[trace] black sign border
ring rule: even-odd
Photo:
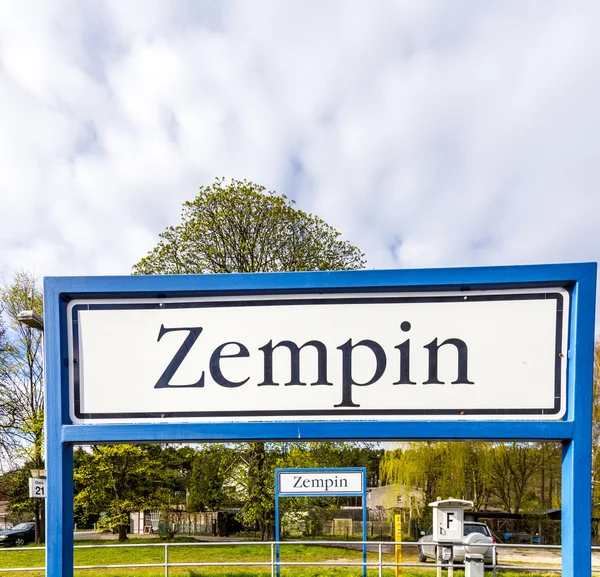
[[[248,300],[204,300],[179,302],[170,300],[155,302],[96,302],[92,298],[88,304],[76,304],[71,308],[72,357],[68,360],[73,366],[73,411],[75,418],[81,421],[125,419],[147,420],[168,419],[203,419],[197,423],[209,423],[211,418],[221,419],[229,417],[236,419],[264,417],[270,422],[293,421],[295,417],[354,416],[363,417],[385,417],[393,421],[394,416],[403,417],[425,418],[429,416],[483,416],[498,417],[504,415],[542,416],[558,414],[561,410],[562,373],[561,369],[562,357],[567,355],[562,350],[563,316],[564,298],[561,293],[549,291],[505,294],[480,294],[472,295],[466,292],[453,295],[383,296],[381,292],[373,293],[380,296],[366,297],[350,297],[331,296],[296,298],[303,293],[296,291],[289,297],[256,299]],[[104,413],[84,413],[80,412],[81,386],[79,370],[80,349],[79,345],[78,314],[80,310],[144,310],[192,308],[214,308],[285,306],[302,304],[316,305],[399,303],[456,303],[514,301],[520,300],[554,300],[556,305],[555,356],[555,392],[553,408],[523,409],[453,409],[431,410],[397,409],[346,409],[300,410],[202,411]],[[249,293],[236,295],[243,299]]]

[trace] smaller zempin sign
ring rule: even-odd
[[[300,497],[306,498],[315,497],[344,497],[348,496],[361,497],[362,505],[362,527],[363,577],[367,576],[367,515],[366,468],[315,468],[275,469],[275,535],[276,547],[275,551],[276,563],[276,576],[280,576],[280,552],[279,543],[281,538],[279,504],[279,498]]]
[[[278,471],[279,483],[279,492],[282,496],[289,495],[325,495],[329,494],[334,495],[362,495],[364,489],[363,470],[352,471],[310,472],[295,470],[290,471]]]

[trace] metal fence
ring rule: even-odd
[[[293,541],[278,542],[248,541],[227,541],[184,543],[157,543],[89,545],[76,545],[75,550],[93,549],[138,548],[160,548],[164,551],[163,562],[101,565],[74,565],[75,570],[93,569],[163,568],[165,577],[169,577],[169,570],[173,568],[198,567],[270,567],[272,576],[277,575],[277,568],[309,566],[354,567],[366,567],[382,577],[384,569],[393,569],[397,567],[416,568],[465,568],[462,564],[443,564],[411,562],[397,562],[384,559],[384,555],[394,553],[396,545],[401,545],[405,552],[416,552],[418,544],[414,542],[376,542],[370,541],[366,543],[370,558],[366,562],[345,560],[322,561],[293,561],[277,560],[276,549],[278,544],[282,550],[287,545],[323,546],[327,547],[362,550],[363,541],[346,542],[334,541]],[[192,547],[231,547],[233,546],[254,546],[267,547],[271,557],[263,561],[236,561],[202,562],[198,561],[174,562],[170,560],[170,551],[175,548]],[[499,562],[504,556],[503,551],[533,550],[537,552],[547,550],[560,552],[561,546],[557,545],[507,544],[495,543],[493,547],[492,563],[485,567],[486,573],[495,577],[505,571],[537,571],[561,573],[560,556],[555,557],[559,564],[550,563],[538,564],[508,564]],[[46,567],[22,567],[0,568],[0,573],[12,573],[30,571],[44,572]],[[11,551],[44,551],[45,547],[5,548],[0,555],[9,555]],[[592,573],[600,573],[600,554],[597,567],[592,569]],[[592,552],[600,553],[600,547],[592,547]]]

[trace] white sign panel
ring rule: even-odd
[[[459,543],[463,541],[463,525],[464,509],[460,507],[452,507],[444,508],[438,507],[434,511],[433,540],[439,542],[448,542]]]
[[[74,422],[255,421],[461,419],[560,419],[564,415],[569,301],[568,291],[558,289],[437,293],[389,293],[213,297],[180,299],[74,300],[68,306],[71,417]]]
[[[29,498],[46,498],[46,478],[29,478]]]
[[[303,495],[326,494],[338,495],[342,493],[351,493],[362,496],[364,484],[362,471],[338,471],[316,472],[291,471],[289,472],[279,472],[279,494],[283,496],[292,494],[297,495]]]

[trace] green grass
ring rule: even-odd
[[[228,562],[236,564],[228,567],[170,567],[169,574],[174,577],[202,577],[217,576],[240,577],[271,577],[271,566],[240,566],[241,563],[269,563],[271,559],[271,547],[267,545],[212,545],[169,547],[169,562],[174,563],[205,562],[209,563]],[[136,547],[108,547],[116,542],[96,541],[79,541],[76,545],[102,545],[97,548],[74,549],[75,565],[161,564],[161,567],[146,568],[83,569],[74,571],[77,577],[164,577],[164,547],[148,547],[143,545],[161,543],[156,538],[130,541]],[[281,577],[349,577],[362,575],[362,567],[336,567],[324,565],[328,561],[356,563],[362,561],[362,552],[338,547],[310,546],[289,543],[281,545],[281,561],[310,562],[316,564],[309,566],[281,567]],[[23,550],[0,549],[0,568],[44,567],[44,551],[28,547]],[[435,577],[435,567],[403,568],[403,577]],[[526,573],[498,571],[499,577],[540,577],[558,573]],[[44,571],[30,572],[0,572],[0,577],[7,575],[26,577],[43,577]],[[416,563],[415,551],[406,551],[403,558],[406,563]],[[391,568],[382,570],[385,577],[395,577],[395,570]],[[377,562],[379,554],[369,552],[368,557],[369,562]],[[369,568],[368,577],[378,576],[378,568]],[[393,554],[383,554],[384,562],[393,562]],[[455,570],[454,577],[464,577],[463,571]],[[490,576],[492,572],[486,572],[486,576]]]

